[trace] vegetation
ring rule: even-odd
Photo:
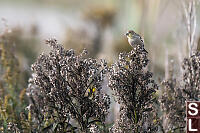
[[[159,40],[154,41],[150,41],[150,34],[145,35],[145,49],[147,49],[148,53],[143,50],[129,46],[127,40],[116,39],[112,42],[117,45],[111,47],[113,55],[118,55],[118,59],[108,55],[110,57],[103,60],[105,50],[110,50],[110,46],[103,47],[108,44],[107,35],[115,22],[117,11],[113,8],[100,8],[94,7],[83,13],[83,19],[94,27],[95,35],[90,35],[88,31],[80,28],[74,29],[67,29],[67,36],[61,45],[56,39],[47,39],[45,45],[40,45],[40,41],[38,35],[38,27],[33,25],[28,33],[23,28],[15,27],[10,31],[8,27],[0,36],[0,132],[7,133],[22,133],[37,133],[44,132],[52,133],[57,132],[61,133],[65,132],[96,133],[154,133],[158,132],[167,133],[180,133],[185,132],[186,128],[185,113],[186,108],[185,101],[189,100],[200,101],[200,36],[197,41],[196,29],[198,28],[196,9],[199,3],[194,0],[183,0],[181,4],[183,10],[182,14],[184,25],[181,29],[186,26],[182,41],[177,39],[178,46],[172,48],[177,54],[172,56],[168,48],[158,52],[166,54],[165,63],[165,68],[156,61],[153,57],[156,50],[160,48]],[[152,36],[157,33],[150,30]],[[154,43],[151,50],[149,44]],[[143,14],[144,19],[146,14]],[[44,51],[44,53],[39,52]]]

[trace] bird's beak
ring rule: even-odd
[[[128,36],[129,33],[126,33],[123,35]]]

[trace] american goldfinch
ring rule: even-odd
[[[128,30],[130,31],[126,31],[128,32],[125,34],[128,39],[129,44],[134,48],[139,46],[139,47],[143,49],[143,51],[147,52],[144,48],[144,41],[140,35],[136,33],[132,30]]]

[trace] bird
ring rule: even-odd
[[[129,44],[134,48],[140,47],[144,52],[148,53],[144,48],[144,41],[141,36],[132,30],[130,30],[125,33],[127,34],[125,34],[128,39]]]

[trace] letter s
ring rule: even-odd
[[[198,104],[197,103],[189,103],[188,107],[189,106],[189,109],[193,110],[194,111],[194,113],[191,112],[190,110],[188,112],[191,116],[194,116],[198,114],[198,109],[197,108],[198,107]],[[192,107],[193,104],[195,107]],[[196,108],[195,108],[196,107]]]

